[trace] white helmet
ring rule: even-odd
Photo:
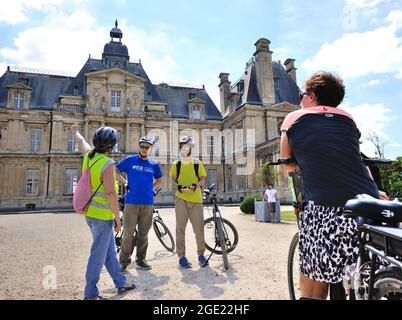
[[[180,147],[184,144],[186,144],[190,146],[190,148],[193,148],[195,146],[195,142],[193,138],[190,136],[182,136],[181,138],[180,136],[179,143]]]

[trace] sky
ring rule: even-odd
[[[274,60],[285,61],[288,57],[296,60],[298,86],[302,88],[305,80],[315,72],[323,70],[335,72],[345,80],[346,96],[341,107],[353,115],[362,134],[362,151],[374,157],[373,145],[366,139],[370,135],[377,135],[384,147],[385,158],[402,157],[402,33],[402,0],[230,0],[175,0],[171,1],[159,0],[145,1],[129,0],[0,0],[0,74],[4,73],[8,65],[78,73],[90,55],[94,58],[101,58],[104,44],[110,41],[109,33],[117,18],[132,61],[140,59],[152,83],[174,82],[204,85],[219,109],[219,73],[224,72],[229,73],[232,83],[239,79],[255,51],[254,43],[260,38],[270,39]]]

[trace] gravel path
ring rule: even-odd
[[[150,235],[147,261],[154,267],[149,271],[136,270],[134,263],[129,266],[127,275],[130,281],[137,285],[137,289],[123,296],[117,296],[111,279],[104,268],[102,272],[99,288],[104,296],[114,299],[152,300],[157,299],[169,300],[200,299],[255,299],[259,300],[288,299],[286,268],[288,247],[297,228],[295,223],[275,224],[256,222],[253,216],[241,215],[238,207],[222,207],[222,214],[236,226],[240,238],[238,246],[229,256],[230,269],[225,272],[222,265],[221,256],[212,255],[209,268],[200,268],[196,262],[196,252],[194,235],[189,223],[186,236],[187,256],[193,264],[193,269],[179,269],[177,257],[163,249],[152,230]],[[83,218],[73,213],[43,213],[36,214],[0,215],[0,299],[82,299],[86,265],[91,242],[90,232]],[[160,214],[173,233],[175,224],[174,209],[160,209]]]

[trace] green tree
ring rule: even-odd
[[[380,166],[380,170],[382,182],[384,188],[387,193],[391,198],[391,199],[396,197],[398,193],[402,193],[402,157],[398,157],[391,165]],[[402,197],[400,194],[399,197]]]
[[[259,169],[256,175],[257,181],[265,186],[269,183],[276,184],[276,172],[273,166],[268,165],[268,163],[264,163]]]

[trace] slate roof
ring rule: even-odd
[[[87,94],[86,90],[85,75],[87,73],[104,70],[109,68],[103,64],[102,60],[92,59],[88,59],[87,61],[80,71],[77,76],[71,83],[69,87],[64,94],[69,95],[74,95],[74,89],[77,88],[78,95],[85,95]],[[161,102],[161,99],[158,94],[141,64],[139,63],[129,63],[128,69],[127,71],[133,74],[141,77],[146,80],[144,91],[145,100],[150,101]]]
[[[205,116],[206,120],[221,120],[222,116],[220,112],[210,97],[205,89],[182,87],[174,86],[170,86],[166,84],[155,85],[156,90],[163,101],[167,102],[167,111],[170,112],[172,117],[177,118],[189,118],[188,101],[192,98],[199,98],[205,102]],[[196,95],[190,98],[190,94],[194,94]]]
[[[299,103],[299,89],[297,85],[294,81],[288,74],[282,65],[278,62],[272,62],[273,70],[273,77],[278,79],[279,86],[275,88],[275,104],[286,102],[298,105]],[[256,105],[262,105],[262,101],[257,84],[255,62],[253,61],[247,65],[245,72],[242,76],[231,88],[231,92],[239,92],[237,87],[239,82],[243,82],[244,90],[240,92],[240,98],[236,108],[236,110],[246,103]]]
[[[44,109],[48,110],[53,108],[54,104],[58,99],[58,96],[68,88],[73,78],[68,77],[33,73],[9,71],[6,71],[0,79],[0,107],[5,107],[7,100],[7,87],[20,82],[32,88],[32,91],[30,103],[30,108],[35,109]]]

